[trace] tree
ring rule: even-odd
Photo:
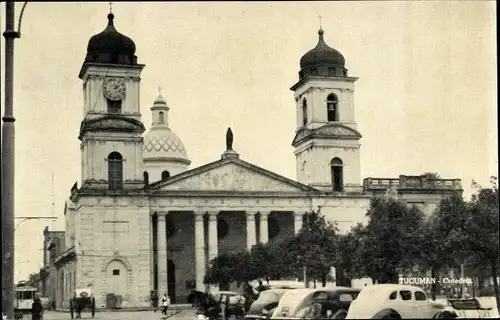
[[[497,277],[499,274],[499,231],[498,227],[499,221],[499,207],[498,186],[496,177],[490,177],[491,188],[484,188],[473,181],[473,186],[477,188],[477,193],[473,195],[470,204],[469,215],[465,227],[468,241],[471,247],[476,253],[476,259],[480,260],[485,265],[489,266],[493,280],[495,294],[497,301],[497,305],[500,305],[499,291]]]
[[[464,244],[465,234],[465,224],[467,220],[468,212],[467,204],[463,199],[461,195],[457,194],[441,200],[438,206],[431,216],[424,222],[421,232],[417,233],[418,241],[420,245],[420,256],[418,260],[420,266],[426,270],[431,269],[431,278],[437,278],[441,269],[445,267],[455,267],[464,262],[471,253],[470,248]],[[435,299],[438,288],[434,283],[431,290],[433,299]]]
[[[209,266],[204,281],[207,284],[218,284],[221,289],[228,289],[230,284],[237,281],[239,283],[245,281],[247,277],[247,273],[249,262],[249,252],[245,250],[236,252],[230,253],[225,253],[218,256],[210,261]]]
[[[357,252],[357,262],[354,267],[356,268],[355,273],[359,276],[366,276],[370,277],[375,281],[381,282],[398,283],[398,274],[413,267],[416,259],[420,256],[420,246],[418,234],[422,229],[424,222],[424,214],[414,206],[408,207],[406,203],[397,199],[397,197],[390,193],[386,197],[375,197],[371,199],[370,207],[366,215],[369,219],[368,224],[363,229],[357,230],[360,235],[359,244]]]
[[[344,286],[351,287],[351,280],[356,277],[356,269],[353,267],[358,263],[357,258],[359,246],[359,242],[363,235],[364,228],[362,224],[360,223],[353,227],[349,233],[345,234],[339,234],[337,237],[337,253],[335,256],[336,282],[337,286]]]
[[[337,242],[337,234],[338,230],[335,224],[326,219],[320,212],[305,213],[302,227],[298,234],[292,239],[285,243],[286,249],[289,257],[294,257],[294,261],[287,261],[296,267],[292,268],[297,273],[305,266],[307,271],[307,276],[315,280],[321,280],[322,286],[326,286],[332,268],[335,264],[335,256],[337,252],[336,248]]]
[[[275,270],[280,268],[275,264],[278,262],[277,251],[277,247],[270,244],[257,244],[250,250],[249,257],[249,262],[245,274],[245,280],[248,281],[254,280],[260,278],[274,278],[273,275],[277,273]]]
[[[439,174],[437,173],[430,172],[426,172],[421,175],[425,176],[428,179],[439,179],[441,178]]]

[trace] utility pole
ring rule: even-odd
[[[7,1],[5,5],[6,18],[5,31],[3,35],[5,39],[5,88],[4,93],[5,97],[4,112],[2,130],[2,245],[2,312],[11,320],[14,316],[14,243],[14,169],[15,133],[13,108],[14,44],[14,40],[18,37],[18,33],[14,29],[15,9],[15,5],[13,1]]]
[[[5,6],[5,30],[3,34],[5,41],[5,69],[4,112],[2,128],[2,144],[1,157],[2,161],[1,180],[2,192],[1,196],[2,202],[2,253],[2,313],[10,319],[14,318],[14,206],[14,188],[15,158],[14,154],[15,150],[15,132],[13,106],[14,49],[14,40],[20,37],[20,29],[23,13],[27,3],[26,1],[22,8],[19,19],[18,27],[18,31],[15,31],[15,1],[6,1]]]

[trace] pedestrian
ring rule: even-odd
[[[32,320],[41,320],[42,318],[43,311],[44,311],[42,303],[40,298],[36,296],[32,304],[31,312],[32,316]]]
[[[162,299],[162,306],[163,308],[162,313],[163,315],[167,315],[167,311],[170,304],[170,300],[169,296],[165,293]]]
[[[151,293],[151,302],[154,312],[156,313],[158,309],[158,305],[159,299],[158,295],[154,289]]]

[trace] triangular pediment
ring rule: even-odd
[[[317,192],[317,190],[305,185],[269,171],[239,159],[223,159],[194,169],[169,178],[168,180],[155,183],[151,186],[153,190],[162,191],[192,191],[215,192],[286,192],[292,193],[309,192]]]
[[[347,139],[353,139],[358,140],[362,137],[360,133],[356,130],[345,125],[338,123],[330,123],[315,129],[303,128],[298,131],[292,143],[292,146],[296,146],[300,142],[313,138],[324,138]]]

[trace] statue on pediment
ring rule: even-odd
[[[226,138],[226,150],[233,150],[232,146],[233,144],[233,134],[231,128],[229,128],[227,129]]]

